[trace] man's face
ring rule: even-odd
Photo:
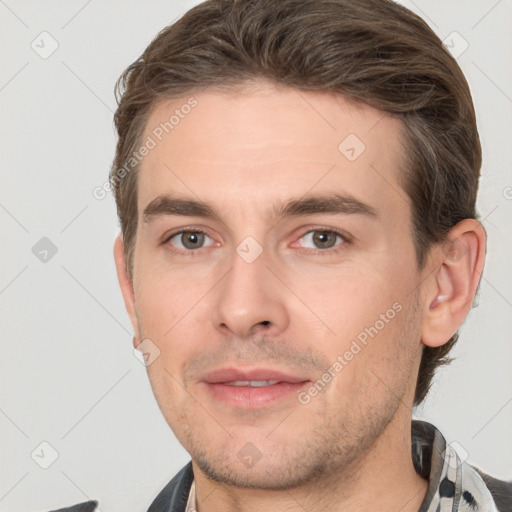
[[[138,182],[138,222],[134,261],[134,290],[137,343],[148,338],[161,353],[148,367],[150,382],[163,415],[197,466],[213,479],[242,486],[267,488],[294,487],[332,470],[362,463],[370,449],[396,436],[404,417],[409,418],[421,349],[421,297],[411,227],[411,205],[399,184],[400,122],[368,106],[356,106],[339,96],[303,92],[261,84],[260,88],[228,93],[208,91],[195,94],[196,106],[182,109],[190,97],[160,103],[150,115],[145,134],[157,143],[142,162]],[[209,216],[187,203],[169,203],[176,199],[207,203],[215,213]],[[157,128],[175,114],[177,108],[181,114],[167,135]],[[334,209],[308,200],[338,196]],[[286,209],[291,201],[302,203]]]

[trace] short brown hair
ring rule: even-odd
[[[465,218],[478,218],[475,206],[481,162],[481,149],[470,90],[461,69],[436,35],[420,17],[390,0],[207,0],[190,10],[176,22],[162,30],[138,59],[126,69],[116,83],[117,108],[115,122],[119,137],[110,176],[124,241],[128,275],[133,279],[133,255],[137,225],[137,165],[128,173],[125,165],[140,143],[151,109],[161,100],[181,96],[210,87],[228,87],[262,79],[301,90],[338,93],[400,117],[403,123],[406,152],[402,164],[402,185],[412,204],[413,235],[419,269],[423,268],[432,244],[443,242],[449,229]],[[424,347],[415,394],[414,405],[420,404],[427,394],[437,367],[452,361],[447,355],[458,338],[457,332],[447,343],[438,348]]]

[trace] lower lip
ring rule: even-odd
[[[246,409],[260,408],[297,395],[297,393],[307,385],[309,381],[294,383],[283,382],[268,386],[261,387],[241,386],[232,386],[220,383],[205,383],[210,394],[216,399],[233,406]]]

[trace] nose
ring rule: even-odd
[[[215,328],[222,331],[224,335],[235,335],[241,338],[245,338],[262,333],[269,336],[277,336],[288,328],[289,316],[287,308],[287,289],[280,280],[275,276],[275,269],[269,270],[269,262],[264,252],[255,260],[248,263],[235,251],[231,260],[231,268],[216,288],[217,295],[212,316]]]

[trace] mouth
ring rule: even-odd
[[[226,382],[221,384],[231,386],[240,387],[244,386],[255,387],[263,387],[270,386],[280,383],[276,380],[270,381],[272,380],[255,380],[251,381],[245,380],[238,380],[236,381]]]
[[[282,401],[295,398],[298,393],[311,382],[308,378],[267,368],[256,368],[249,370],[245,370],[233,368],[224,368],[215,370],[204,375],[201,380],[211,398],[215,401],[234,407],[245,409],[255,409],[269,406]]]

